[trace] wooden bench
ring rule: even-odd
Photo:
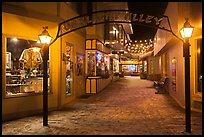
[[[154,87],[158,90],[154,93],[156,94],[163,93],[167,93],[168,91],[167,92],[169,78],[165,77],[163,77],[163,79],[162,77],[160,81],[154,81]]]

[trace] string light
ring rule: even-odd
[[[138,55],[143,54],[149,51],[153,50],[154,47],[152,47],[156,44],[156,40],[158,39],[154,38],[153,40],[155,41],[153,43],[152,39],[138,40],[131,41],[133,40],[131,40],[127,41],[126,46],[124,46],[130,54],[133,54],[134,52],[134,55],[138,54],[140,54]],[[141,42],[137,44],[136,44],[137,42]]]

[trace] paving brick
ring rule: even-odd
[[[155,94],[156,89],[152,88],[153,82],[146,80],[140,80],[139,77],[124,77],[117,81],[112,83],[106,88],[98,94],[85,98],[80,98],[67,105],[67,107],[59,111],[54,111],[49,114],[49,126],[47,127],[42,126],[42,116],[38,116],[26,117],[21,119],[5,122],[2,125],[2,134],[5,135],[76,135],[188,135],[202,135],[202,114],[198,113],[192,112],[192,133],[185,133],[185,111],[167,94]]]

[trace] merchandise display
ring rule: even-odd
[[[11,59],[11,52],[6,52],[6,69],[11,69],[11,62],[12,64]]]
[[[90,52],[86,53],[88,54],[88,76],[94,76],[95,74],[95,52]]]
[[[8,43],[7,47],[6,58],[6,96],[11,96],[24,95],[36,93],[42,93],[43,89],[43,77],[42,62],[43,62],[41,54],[41,48],[32,46],[37,42],[35,41],[21,39],[17,39],[19,40],[13,42],[11,38],[7,38]],[[18,48],[17,53],[16,50],[14,50],[17,46]],[[13,44],[13,43],[15,42],[15,48]]]
[[[88,66],[87,68],[88,76],[98,76],[107,77],[105,78],[109,77],[109,71],[110,57],[107,55],[101,52],[97,51],[87,51],[87,66]]]
[[[24,49],[20,57],[19,61],[23,62],[24,63],[24,67],[31,68],[35,68],[40,64],[42,63],[42,59],[41,54],[40,52],[41,48],[33,47],[32,48],[26,49]]]

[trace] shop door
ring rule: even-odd
[[[65,76],[66,80],[66,89],[65,93],[67,97],[68,96],[72,94],[73,94],[73,63],[72,58],[73,60],[72,53],[72,46],[73,48],[72,44],[71,44],[67,42],[66,45],[65,59],[66,57],[65,61],[66,71],[66,78]]]

